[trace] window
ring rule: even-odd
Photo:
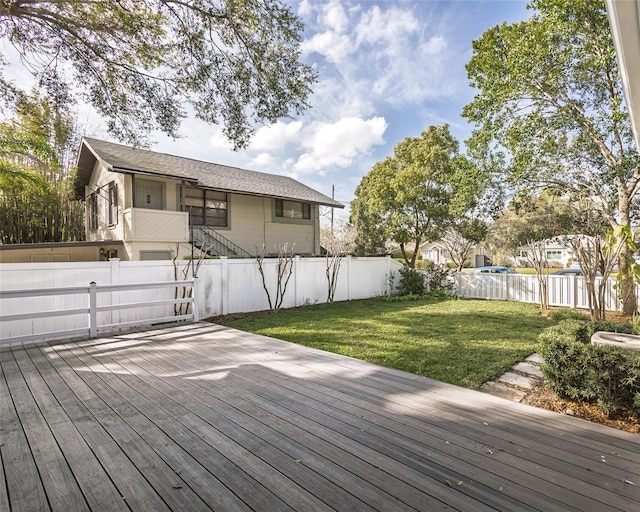
[[[227,194],[223,192],[186,187],[184,191],[184,200],[183,211],[190,211],[190,224],[195,225],[204,225],[218,227],[228,227],[228,205]]]
[[[546,259],[549,260],[560,260],[562,257],[562,251],[560,250],[550,250],[546,251]]]
[[[311,219],[311,205],[307,203],[279,199],[275,199],[275,216],[278,217],[292,219]]]
[[[107,192],[108,197],[107,214],[107,220],[109,226],[115,226],[118,222],[118,206],[117,185],[113,182],[109,182]]]
[[[93,192],[89,197],[89,205],[88,203],[89,211],[89,230],[97,230],[98,226],[98,196],[96,192]]]

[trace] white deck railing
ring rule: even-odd
[[[51,297],[55,300],[64,296],[76,296],[75,303],[84,302],[84,307],[67,307],[63,309],[51,309],[51,303],[43,302],[43,307],[38,311],[1,315],[0,322],[6,326],[11,322],[22,323],[47,318],[72,317],[71,323],[73,327],[69,328],[68,321],[62,329],[50,329],[45,332],[39,332],[35,324],[51,326],[52,322],[34,322],[33,334],[10,336],[0,338],[0,343],[22,342],[36,339],[59,338],[74,336],[83,336],[96,337],[98,332],[106,332],[124,328],[184,320],[199,321],[196,299],[198,279],[180,281],[107,285],[99,285],[93,282],[86,286],[0,291],[0,305],[8,300],[39,300],[45,297]],[[184,297],[158,300],[147,300],[135,302],[124,302],[118,299],[127,299],[119,292],[159,289],[174,289],[174,298],[180,289],[185,290]],[[146,313],[143,318],[128,320],[126,314],[123,318],[116,312],[144,308]],[[170,315],[171,307],[179,304],[190,304],[190,313]],[[99,305],[98,294],[110,294],[110,302]]]

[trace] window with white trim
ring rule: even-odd
[[[89,219],[89,230],[97,230],[98,226],[98,193],[94,192],[90,194],[88,199]]]
[[[118,203],[117,186],[115,182],[111,182],[108,184],[107,191],[108,202],[107,207],[107,221],[109,226],[113,226],[117,225],[118,221]]]

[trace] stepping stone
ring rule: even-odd
[[[539,354],[535,353],[526,358],[525,361],[528,362],[536,364],[540,364],[543,362],[543,358]]]
[[[514,388],[503,383],[491,381],[483,384],[479,389],[483,392],[499,397],[507,399],[512,401],[519,402],[526,396],[527,392],[519,389]]]
[[[501,382],[521,388],[528,390],[532,389],[537,383],[538,385],[539,380],[531,377],[527,377],[513,372],[507,372],[498,378],[497,381]]]
[[[538,365],[526,362],[521,362],[511,367],[513,370],[529,376],[541,379],[544,377]]]

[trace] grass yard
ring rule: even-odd
[[[276,314],[259,314],[242,319],[219,322],[232,327],[360,359],[473,389],[477,389],[482,383],[498,376],[535,351],[537,334],[551,322],[540,315],[539,306],[524,303],[474,300],[453,300],[441,302],[422,300],[411,302],[389,302],[377,299],[355,301],[311,306],[281,311]]]

